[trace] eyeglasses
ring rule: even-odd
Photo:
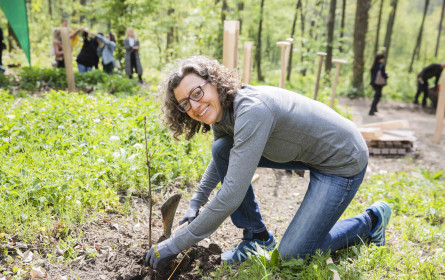
[[[181,100],[180,100],[176,106],[177,109],[182,112],[185,113],[191,109],[191,105],[190,100],[196,101],[196,102],[201,100],[204,95],[204,92],[202,88],[205,85],[210,81],[208,80],[207,79],[204,83],[192,89],[188,97]]]

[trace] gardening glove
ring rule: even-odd
[[[181,225],[186,222],[188,222],[190,224],[197,216],[199,212],[199,210],[195,210],[194,208],[190,207],[189,207],[186,212],[182,218],[183,219],[179,221],[179,225]]]
[[[160,271],[168,265],[180,252],[173,240],[171,238],[152,246],[150,250],[145,253],[144,260],[144,265],[149,266],[156,270]]]

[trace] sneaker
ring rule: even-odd
[[[230,251],[222,253],[221,257],[221,261],[225,261],[229,264],[232,264],[236,262],[244,262],[248,257],[248,253],[254,255],[258,253],[257,250],[258,247],[266,251],[272,251],[276,246],[276,242],[272,234],[269,234],[269,238],[267,241],[257,240],[259,239],[248,238],[248,232],[244,231],[243,241],[239,243],[237,247],[236,247]]]
[[[386,202],[382,201],[378,201],[365,210],[371,210],[378,218],[377,226],[370,232],[370,242],[375,244],[377,246],[385,246],[385,230],[390,219],[391,211],[390,206]]]

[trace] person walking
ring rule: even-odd
[[[385,69],[385,58],[384,54],[377,54],[375,57],[374,62],[371,68],[371,83],[370,83],[374,90],[374,96],[369,113],[369,115],[375,115],[376,112],[378,112],[377,106],[381,98],[382,94],[382,89],[387,83],[388,76]]]
[[[98,42],[97,38],[91,38],[88,32],[88,29],[82,28],[83,34],[82,33],[83,39],[83,44],[81,50],[78,55],[76,59],[77,64],[79,73],[85,73],[91,71],[93,67],[97,68],[99,60],[98,53],[97,55]]]
[[[125,58],[125,71],[127,76],[131,79],[132,77],[133,71],[138,74],[139,81],[142,85],[143,82],[142,77],[142,69],[139,54],[140,45],[139,41],[136,36],[133,27],[128,27],[126,37],[124,41],[124,46],[126,51]]]
[[[275,238],[268,230],[262,218],[251,181],[257,167],[310,171],[310,182],[303,201],[281,240],[278,251],[283,259],[304,258],[319,249],[333,252],[341,248],[367,240],[379,246],[385,245],[385,230],[389,221],[391,210],[387,203],[379,200],[357,216],[338,221],[356,193],[365,175],[369,154],[365,141],[355,125],[324,104],[291,91],[275,87],[242,85],[236,70],[230,70],[214,59],[198,56],[180,61],[178,66],[165,76],[160,88],[164,96],[164,109],[167,125],[172,131],[175,139],[183,133],[188,141],[195,133],[213,131],[212,157],[184,216],[180,223],[189,223],[186,228],[180,230],[168,239],[151,247],[144,255],[144,264],[161,271],[177,254],[210,235],[230,216],[235,226],[243,230],[243,240],[232,250],[221,254],[221,260],[230,263],[246,261],[249,252],[255,253],[258,246],[270,252],[276,245]],[[207,202],[209,195],[220,181],[222,185],[215,196],[199,214],[200,208]]]
[[[429,88],[428,79],[435,77],[435,88],[437,89],[438,82],[440,78],[440,76],[442,72],[445,67],[445,61],[441,64],[437,63],[433,63],[422,69],[420,73],[417,76],[417,91],[415,95],[413,103],[415,104],[419,104],[418,100],[420,96],[420,95],[423,91],[422,106],[425,108],[427,104],[427,100]]]
[[[97,34],[91,31],[88,31],[89,34],[94,37],[97,37],[99,44],[97,51],[98,56],[102,58],[102,63],[104,72],[108,74],[112,74],[114,69],[114,59],[113,55],[116,48],[116,41],[114,35],[110,32],[109,31],[105,37],[101,33],[97,33]]]

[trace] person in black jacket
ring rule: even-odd
[[[90,38],[89,33],[83,29],[83,44],[81,50],[76,59],[79,73],[85,73],[91,71],[94,67],[98,70],[98,66],[99,58],[97,52],[98,42],[96,38]]]
[[[384,54],[377,54],[375,57],[374,62],[371,68],[371,81],[370,83],[375,91],[373,101],[370,108],[369,115],[374,115],[378,111],[377,106],[377,105],[381,98],[382,94],[382,88],[386,85],[386,81],[388,78],[388,76],[385,69],[385,58]],[[382,78],[384,79],[384,83],[382,81],[381,77]]]
[[[423,92],[422,107],[426,107],[427,100],[429,87],[428,84],[428,79],[435,77],[435,88],[437,88],[438,82],[443,69],[445,66],[445,62],[441,63],[443,64],[433,63],[422,69],[422,70],[417,76],[418,87],[413,103],[415,104],[419,104],[418,99],[420,96],[421,92]]]
[[[3,31],[1,27],[0,30],[0,66],[4,65],[2,63],[2,54],[4,47],[7,47],[4,44],[3,39],[4,39],[3,35]]]

